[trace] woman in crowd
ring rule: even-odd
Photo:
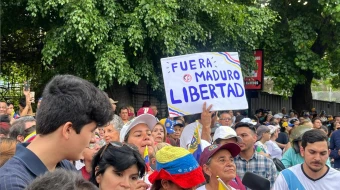
[[[195,159],[189,151],[183,148],[170,146],[165,146],[156,153],[156,159],[157,163],[156,165],[156,169],[149,177],[149,181],[153,184],[150,190],[189,190],[194,189],[205,181],[201,168]]]
[[[154,140],[152,136],[152,131],[155,126],[157,122],[156,118],[153,115],[149,114],[142,114],[132,120],[123,126],[122,130],[120,132],[120,141],[126,143],[133,144],[138,147],[138,149],[140,153],[140,155],[144,155],[144,151],[147,145],[148,146],[153,146],[154,144]],[[150,150],[148,151],[152,150],[154,149],[148,149]]]
[[[235,189],[228,184],[236,177],[236,166],[234,162],[234,157],[240,153],[241,149],[237,144],[233,143],[228,143],[223,145],[219,144],[214,144],[210,146],[205,148],[200,157],[200,166],[203,168],[204,174],[207,184],[200,187],[196,190],[217,190],[219,186],[219,182],[217,176],[222,180],[229,190],[233,190]]]
[[[97,143],[90,143],[88,147],[87,146],[83,152],[83,161],[84,165],[80,170],[84,179],[85,179],[89,180],[90,178],[91,173],[92,169],[92,161],[94,156],[98,151],[101,147],[99,143],[100,142],[95,142]]]
[[[155,142],[156,143],[160,143],[165,142],[167,135],[166,128],[162,124],[158,122],[155,126],[152,131],[152,136]]]
[[[0,167],[4,165],[8,160],[14,156],[16,149],[17,140],[9,138],[1,137],[0,140]]]
[[[279,130],[279,126],[277,126],[269,125],[270,131],[271,137],[270,135],[270,140],[265,143],[267,147],[268,151],[269,155],[270,153],[271,158],[277,158],[281,160],[282,156],[282,149],[277,145],[276,140],[278,138]]]
[[[121,189],[130,189],[143,190],[148,188],[148,185],[141,179],[144,175],[145,171],[145,163],[138,150],[134,145],[129,144],[125,144],[118,142],[110,142],[99,150],[93,159],[92,165],[92,169],[90,181],[96,185],[102,190]]]
[[[174,142],[173,146],[175,146],[179,147],[180,145],[180,137],[182,133],[184,127],[183,123],[175,121],[173,124],[173,127],[174,133],[169,136],[174,140]]]
[[[258,153],[263,155],[269,158],[270,158],[267,147],[265,143],[270,140],[270,128],[268,126],[262,125],[258,127],[256,131],[257,133],[257,140],[259,140],[255,143],[256,149],[255,149]]]
[[[114,118],[108,125],[103,128],[104,134],[104,138],[107,144],[108,143],[114,141],[119,141],[119,133],[122,127],[123,126],[120,126],[118,119]]]

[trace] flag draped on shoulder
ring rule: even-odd
[[[199,124],[196,120],[197,126],[195,130],[192,139],[188,149],[191,154],[193,154],[193,155],[197,161],[198,162],[199,162],[200,156],[202,152],[201,141],[201,139],[199,131]]]

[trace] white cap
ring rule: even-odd
[[[282,119],[283,118],[283,114],[276,114],[272,117]]]
[[[137,117],[136,117],[124,125],[120,132],[120,141],[123,142],[126,135],[132,128],[138,124],[144,123],[145,124],[149,127],[150,130],[154,130],[153,129],[157,123],[157,121],[156,117],[150,114],[142,114]]]
[[[279,125],[273,126],[275,125],[268,125],[268,127],[270,130],[270,134],[273,134],[276,130],[280,128],[280,126]]]
[[[257,123],[257,122],[252,120],[249,118],[243,118],[240,122],[246,123],[254,125],[258,124]]]
[[[218,139],[227,139],[234,138],[234,136],[237,140],[237,142],[242,142],[242,138],[238,136],[237,135],[235,131],[235,130],[228,126],[221,126],[217,128],[215,132],[213,137],[213,141],[216,141]]]

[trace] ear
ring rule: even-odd
[[[257,139],[257,134],[254,134],[253,137],[253,142],[256,143]]]
[[[74,131],[73,126],[71,122],[66,122],[62,127],[62,136],[66,139],[68,140],[70,137],[73,131]]]
[[[300,147],[300,153],[303,158],[305,154],[305,151],[303,147],[301,145]]]
[[[168,180],[163,180],[162,178],[161,183],[162,186],[164,190],[165,188],[165,190],[170,188],[170,185]]]
[[[203,172],[209,176],[213,175],[212,174],[210,169],[205,163],[203,166]]]
[[[95,174],[97,183],[100,184],[102,176],[102,174],[101,174],[97,176],[96,176],[99,169],[99,168],[97,165],[95,168]]]

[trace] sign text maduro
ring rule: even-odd
[[[213,110],[234,110],[247,109],[248,105],[245,93],[242,74],[240,64],[238,57],[238,53],[234,52],[213,52],[209,53],[198,53],[166,58],[161,59],[162,68],[169,113],[172,117],[185,115],[189,115],[201,112],[203,103],[213,104]]]

